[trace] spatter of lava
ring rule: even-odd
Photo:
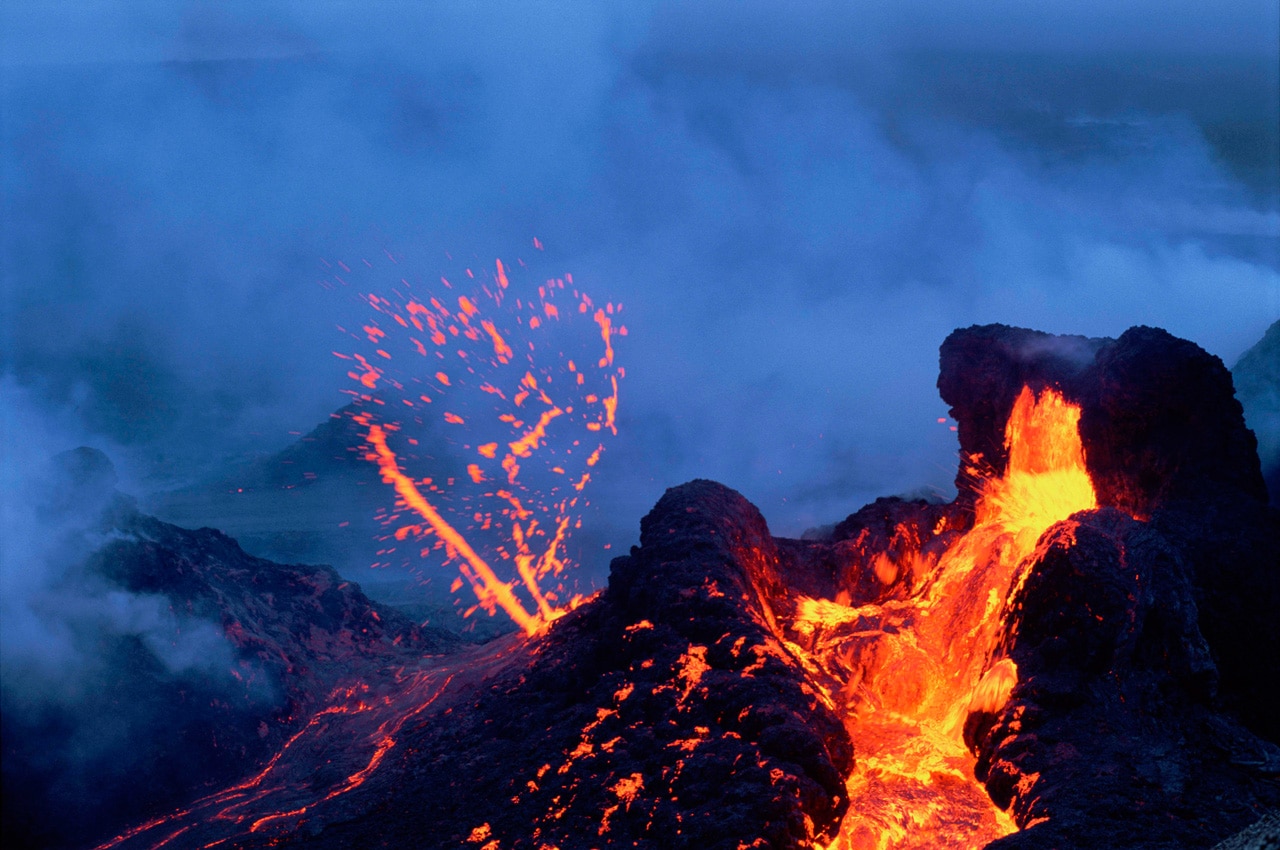
[[[383,481],[394,488],[397,509],[385,519],[395,530],[384,555],[409,541],[424,558],[439,550],[461,571],[451,590],[470,584],[480,607],[492,615],[499,607],[530,635],[578,603],[580,596],[565,599],[566,541],[572,530],[581,527],[582,496],[609,436],[616,435],[619,384],[626,370],[615,362],[614,338],[628,333],[617,321],[622,305],[596,303],[566,275],[526,289],[512,284],[500,259],[489,274],[467,270],[465,286],[441,277],[438,286],[422,292],[403,279],[387,293],[362,296],[376,313],[361,330],[372,350],[333,354],[353,362],[349,375],[361,388],[350,392],[360,407],[354,418],[367,436],[367,460],[377,464]],[[440,480],[415,473],[440,437],[469,458],[465,473]]]

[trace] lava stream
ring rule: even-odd
[[[977,848],[1017,829],[1009,816],[995,807],[973,775],[974,760],[962,741],[963,724],[971,709],[999,710],[1017,681],[1013,661],[994,656],[1006,601],[1024,578],[1038,538],[1051,526],[1076,512],[1097,507],[1078,432],[1080,409],[1051,389],[1037,395],[1025,387],[1014,404],[1004,432],[1009,464],[1003,475],[983,481],[972,528],[948,547],[933,565],[917,554],[911,557],[921,589],[913,598],[852,607],[825,600],[801,599],[793,628],[804,647],[792,646],[799,656],[835,683],[830,697],[844,713],[856,751],[856,768],[848,778],[849,812],[829,850],[878,850],[935,847]]]
[[[388,683],[375,691],[363,682],[342,687],[331,693],[326,705],[295,733],[259,772],[240,783],[195,801],[189,807],[139,825],[99,846],[95,850],[127,850],[131,848],[162,848],[182,836],[182,846],[207,848],[232,847],[248,832],[277,837],[296,833],[304,823],[329,819],[342,797],[367,782],[397,745],[401,729],[410,721],[446,712],[455,697],[468,698],[483,679],[526,658],[530,643],[518,636],[513,636],[443,659],[425,658],[418,669],[396,671]]]

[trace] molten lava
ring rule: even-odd
[[[368,294],[367,304],[391,321],[373,321],[362,328],[378,359],[357,353],[337,356],[355,360],[362,369],[348,373],[363,389],[351,393],[364,409],[353,417],[367,436],[367,459],[378,466],[382,480],[393,488],[397,504],[385,522],[393,524],[406,509],[425,522],[396,525],[394,540],[419,539],[421,558],[440,548],[475,592],[479,607],[493,615],[499,608],[529,635],[581,601],[578,595],[563,603],[564,586],[543,587],[565,573],[567,536],[581,525],[582,494],[604,449],[603,432],[617,434],[618,381],[626,371],[615,363],[614,337],[627,334],[625,326],[614,324],[621,305],[596,306],[590,297],[573,286],[572,276],[550,280],[525,296],[515,294],[505,265],[497,260],[492,280],[467,296],[417,295],[406,279],[389,296]],[[451,476],[442,482],[410,474],[429,442],[440,443],[442,432],[447,442],[474,456],[463,476]],[[408,435],[435,421],[447,426],[421,441]],[[410,359],[408,368],[392,373],[397,342]],[[592,333],[577,332],[572,323],[579,317],[591,320]],[[387,396],[399,394],[399,404],[387,404]]]
[[[857,752],[856,768],[848,778],[849,812],[830,850],[981,846],[1016,829],[1010,817],[992,804],[972,773],[974,760],[961,739],[965,720],[972,711],[996,711],[1004,704],[1017,681],[1016,665],[998,655],[996,641],[1007,600],[1023,578],[1038,539],[1048,528],[1076,512],[1097,507],[1078,431],[1080,410],[1052,389],[1037,395],[1025,387],[1015,402],[1004,432],[1009,464],[1002,475],[982,481],[972,528],[951,543],[935,562],[915,551],[895,564],[877,562],[864,566],[891,580],[909,570],[919,591],[909,598],[851,607],[826,600],[800,599],[793,628],[801,644],[792,649],[830,683],[827,695],[844,715]]]
[[[402,728],[438,709],[438,704],[474,690],[489,675],[522,655],[528,644],[510,637],[484,647],[467,650],[446,660],[424,659],[418,669],[394,669],[376,689],[363,682],[341,687],[328,696],[327,706],[313,715],[256,774],[232,786],[194,801],[188,807],[139,825],[98,846],[95,850],[141,847],[156,849],[175,843],[204,849],[238,847],[246,835],[261,834],[269,838],[293,834],[321,808],[358,789],[375,774],[386,756],[399,745]],[[333,748],[333,740],[343,741],[344,747]]]

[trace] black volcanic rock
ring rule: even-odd
[[[1052,528],[1041,540],[1030,576],[1013,600],[1006,624],[1005,651],[1018,666],[1019,682],[995,725],[968,730],[980,755],[977,770],[998,806],[1009,806],[1025,830],[992,845],[1001,848],[1045,848],[1061,846],[1206,847],[1280,803],[1280,786],[1267,778],[1280,774],[1280,747],[1261,740],[1213,706],[1217,673],[1208,644],[1197,626],[1197,608],[1187,568],[1177,547],[1149,524],[1133,520],[1114,508],[1082,513]]]
[[[1242,407],[1235,397],[1231,376],[1219,358],[1158,328],[1135,327],[1100,349],[1092,367],[1080,376],[1080,389],[1069,388],[1066,396],[1082,404],[1080,431],[1090,472],[1101,503],[1114,505],[1138,516],[1148,515],[1158,506],[1177,499],[1208,500],[1222,490],[1266,502],[1267,496],[1260,469],[1255,436],[1245,426]]]
[[[81,555],[33,601],[51,634],[69,631],[65,639],[76,653],[67,669],[50,677],[37,649],[26,663],[17,652],[6,654],[3,721],[4,837],[5,847],[61,847],[104,838],[132,820],[184,803],[202,788],[226,783],[276,752],[338,684],[370,677],[402,659],[454,648],[456,639],[420,627],[367,598],[330,568],[277,564],[247,555],[234,541],[214,529],[185,530],[139,513],[130,499],[113,492],[116,474],[103,453],[82,448],[55,457],[42,508],[71,530],[58,550]],[[82,526],[67,526],[66,515],[83,512]]]
[[[950,415],[957,423],[961,460],[956,479],[959,503],[972,504],[981,478],[972,470],[999,475],[1008,463],[1003,430],[1019,393],[1025,385],[1037,393],[1052,385],[1065,392],[1094,361],[1098,352],[1109,340],[1076,336],[1055,336],[1047,333],[997,324],[971,327],[953,332],[941,345],[938,387],[942,399],[951,406]]]
[[[737,493],[712,482],[698,481],[670,490],[642,522],[641,547],[613,562],[609,588],[599,599],[561,620],[534,648],[533,663],[490,682],[477,702],[455,721],[439,717],[407,742],[398,775],[377,807],[341,828],[299,843],[334,848],[352,842],[451,847],[483,821],[502,847],[637,847],[672,848],[803,847],[817,834],[832,830],[845,809],[843,779],[853,756],[842,725],[819,701],[803,670],[775,638],[773,605],[784,589],[772,539],[759,512]],[[460,812],[452,806],[458,798],[469,802]]]
[[[1090,473],[1101,503],[1117,506],[1135,515],[1149,515],[1156,506],[1173,499],[1199,499],[1209,487],[1267,501],[1258,459],[1256,438],[1244,425],[1242,407],[1235,397],[1231,376],[1219,358],[1158,328],[1133,327],[1115,340],[1053,335],[1001,325],[986,325],[955,331],[941,345],[938,387],[958,424],[962,464],[956,481],[962,501],[973,498],[977,479],[966,470],[973,464],[999,475],[1005,469],[1004,424],[1023,385],[1038,393],[1052,387],[1082,408],[1080,432]]]
[[[1002,472],[1007,461],[1003,441],[1003,422],[1022,387],[1055,388],[1081,407],[1080,434],[1100,505],[1119,508],[1160,528],[1183,551],[1196,597],[1203,629],[1221,674],[1221,695],[1253,728],[1276,741],[1280,734],[1280,644],[1280,515],[1269,509],[1253,434],[1246,428],[1229,373],[1218,358],[1157,328],[1134,327],[1115,340],[1054,337],[1031,330],[992,325],[957,330],[942,344],[939,386],[958,423],[961,446],[960,504],[975,498],[975,481],[963,468],[976,465]]]
[[[773,541],[759,512],[738,494],[713,482],[697,481],[669,491],[642,523],[641,547],[614,561],[609,589],[532,639],[513,636],[473,653],[465,663],[425,671],[445,683],[424,702],[419,689],[388,698],[399,723],[383,720],[381,728],[399,729],[378,770],[359,785],[334,794],[319,786],[299,797],[289,787],[315,781],[306,760],[290,765],[297,752],[325,751],[324,740],[302,739],[280,762],[288,780],[258,805],[224,821],[202,810],[190,817],[191,829],[168,846],[199,847],[220,839],[241,847],[360,847],[645,848],[802,848],[835,829],[846,807],[844,781],[853,754],[843,727],[775,632],[773,608],[785,590]],[[309,800],[307,812],[281,818],[279,828],[246,831],[244,824],[268,820]],[[354,774],[355,763],[342,762],[337,775]]]
[[[1127,847],[1206,847],[1280,803],[1275,777],[1280,771],[1280,615],[1280,514],[1268,507],[1253,435],[1245,426],[1228,371],[1217,358],[1158,329],[1132,328],[1116,340],[1059,339],[1017,328],[989,326],[956,331],[943,345],[939,386],[958,423],[965,465],[1003,471],[1002,420],[1022,386],[1056,389],[1081,408],[1080,434],[1100,508],[1053,527],[1041,538],[1030,573],[1006,616],[1004,651],[1018,666],[1018,685],[999,713],[971,715],[965,734],[979,756],[978,770],[997,804],[1010,806],[1024,831],[994,844],[999,847],[1122,846]],[[962,501],[976,497],[975,483],[961,471]]]
[[[305,714],[317,698],[366,664],[384,664],[403,655],[402,649],[435,654],[458,647],[459,640],[445,631],[421,627],[394,610],[369,600],[355,583],[344,580],[331,566],[281,565],[246,554],[233,539],[214,529],[186,530],[133,511],[115,518],[114,530],[124,536],[99,550],[88,565],[91,571],[131,593],[163,595],[191,617],[217,622],[235,649],[239,665],[266,675],[270,684],[295,712]]]

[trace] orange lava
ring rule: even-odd
[[[207,848],[230,848],[240,845],[239,837],[246,831],[274,838],[298,833],[300,825],[336,800],[364,784],[397,746],[406,723],[428,716],[459,695],[470,695],[482,680],[504,666],[524,661],[529,644],[508,639],[473,649],[445,660],[423,658],[417,670],[401,670],[374,692],[367,683],[340,687],[329,696],[326,706],[285,742],[264,768],[244,781],[197,800],[185,808],[141,824],[98,846],[95,850],[131,850],[135,848],[162,848],[184,835],[183,845]],[[322,755],[324,764],[340,763],[344,768],[332,779],[315,772]],[[349,742],[343,749],[332,750],[333,739]]]
[[[855,745],[857,765],[847,780],[850,812],[826,850],[879,850],[941,847],[978,848],[1017,829],[1009,815],[995,807],[973,775],[973,758],[962,741],[963,724],[971,710],[998,711],[1018,681],[1015,664],[998,656],[996,646],[1006,602],[1025,576],[1038,539],[1049,527],[1076,512],[1097,507],[1078,432],[1080,409],[1049,389],[1038,396],[1025,387],[1015,402],[1004,432],[1010,461],[1003,475],[985,480],[975,508],[975,526],[949,546],[935,565],[913,553],[900,564],[871,563],[863,567],[891,580],[903,569],[914,570],[918,592],[912,598],[853,607],[827,600],[801,599],[793,627],[800,644],[791,647],[816,673],[834,683],[825,695],[844,718]]]
[[[398,499],[386,522],[391,524],[406,509],[421,519],[393,529],[388,538],[423,540],[419,555],[427,559],[437,551],[456,565],[476,595],[478,608],[492,614],[501,609],[529,635],[573,606],[581,597],[568,598],[558,578],[565,572],[567,539],[581,524],[580,511],[588,505],[582,494],[605,447],[599,432],[617,433],[618,380],[626,374],[615,362],[615,340],[627,332],[618,322],[619,305],[596,306],[566,274],[523,294],[510,276],[513,271],[499,260],[487,284],[467,269],[479,288],[469,295],[419,296],[406,280],[388,297],[371,293],[363,300],[393,321],[363,325],[364,339],[380,346],[378,355],[393,362],[373,367],[361,354],[337,355],[360,363],[365,371],[350,373],[351,378],[379,395],[352,391],[363,410],[354,417],[368,438],[367,454]],[[419,440],[406,436],[429,419],[457,427],[432,433],[429,440],[449,442],[475,459],[465,464],[466,475],[436,481],[413,474]],[[404,407],[386,405],[386,397],[397,392]],[[401,350],[409,361],[397,370]],[[409,387],[426,383],[427,393]],[[391,419],[409,410],[408,420]],[[440,449],[425,445],[427,455]]]
[[[522,628],[529,634],[536,632],[538,624],[535,618],[526,612],[507,584],[501,582],[486,561],[472,549],[463,535],[453,528],[423,496],[411,479],[399,470],[395,454],[389,449],[383,428],[362,415],[357,417],[357,421],[369,428],[368,439],[374,449],[384,482],[392,485],[401,499],[430,523],[431,528],[456,552],[464,559],[470,570],[463,568],[463,573],[471,582],[481,603],[498,604]]]

